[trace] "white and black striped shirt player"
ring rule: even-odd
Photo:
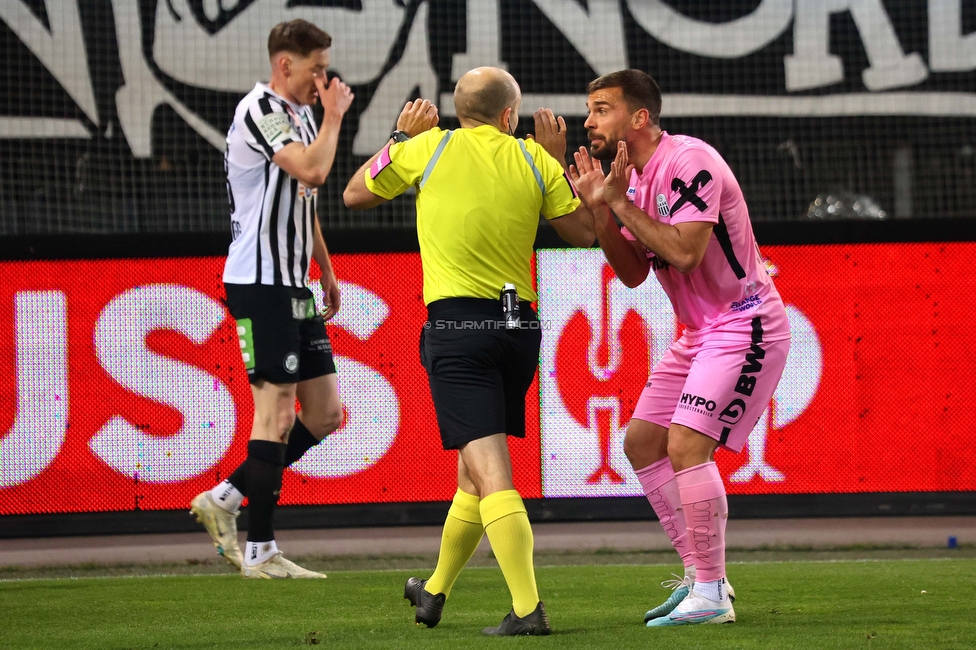
[[[308,283],[309,262],[312,257],[314,225],[316,216],[317,188],[307,188],[273,162],[273,156],[292,141],[310,145],[318,134],[311,107],[288,102],[264,83],[257,83],[254,88],[239,104],[227,136],[225,160],[233,236],[223,274],[224,283],[305,287]]]

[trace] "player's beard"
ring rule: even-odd
[[[613,140],[601,138],[600,141],[603,145],[603,147],[595,150],[592,136],[588,136],[591,138],[590,153],[594,159],[603,161],[612,160],[615,158],[618,146],[619,140]]]

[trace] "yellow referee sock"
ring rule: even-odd
[[[477,549],[484,533],[478,497],[458,489],[455,495],[444,525],[436,568],[424,587],[427,592],[434,594],[443,593],[447,598],[460,572]]]
[[[506,490],[493,493],[481,500],[480,507],[482,520],[492,548],[512,595],[515,614],[521,618],[533,612],[539,601],[533,562],[534,540],[524,504],[518,492],[514,490]]]

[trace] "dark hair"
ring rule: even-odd
[[[662,106],[662,97],[660,89],[654,79],[648,74],[640,70],[628,69],[607,74],[591,81],[587,88],[588,95],[598,90],[610,88],[620,88],[629,109],[634,113],[641,108],[647,108],[652,123],[659,125]]]
[[[312,23],[301,18],[277,24],[271,31],[268,40],[269,57],[273,57],[280,52],[289,52],[305,57],[316,50],[330,48],[332,41],[331,36]]]

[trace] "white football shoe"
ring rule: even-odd
[[[690,576],[679,577],[675,575],[673,580],[666,580],[661,583],[662,587],[672,589],[672,594],[662,604],[646,612],[644,619],[645,624],[654,619],[670,614],[677,606],[682,601],[686,598],[694,583],[694,579]]]
[[[264,562],[254,565],[242,564],[241,573],[244,578],[261,579],[325,579],[327,574],[307,570],[284,558],[280,550]]]
[[[670,614],[684,598],[688,595],[694,584],[694,578],[690,575],[686,575],[682,577],[672,574],[674,578],[662,582],[661,586],[667,589],[672,589],[672,595],[660,605],[646,612],[644,618],[645,624],[654,619]],[[731,584],[726,581],[729,600],[733,603],[735,602],[735,592]]]
[[[199,494],[192,500],[190,512],[203,525],[210,536],[219,555],[223,556],[234,567],[240,569],[242,565],[242,555],[237,538],[237,528],[236,521],[239,513],[232,513],[217,505],[208,491]]]
[[[666,616],[655,618],[647,622],[646,627],[668,626],[698,624],[710,624],[733,623],[736,619],[731,600],[727,598],[722,602],[717,602],[707,599],[695,592],[693,587],[686,597]]]

